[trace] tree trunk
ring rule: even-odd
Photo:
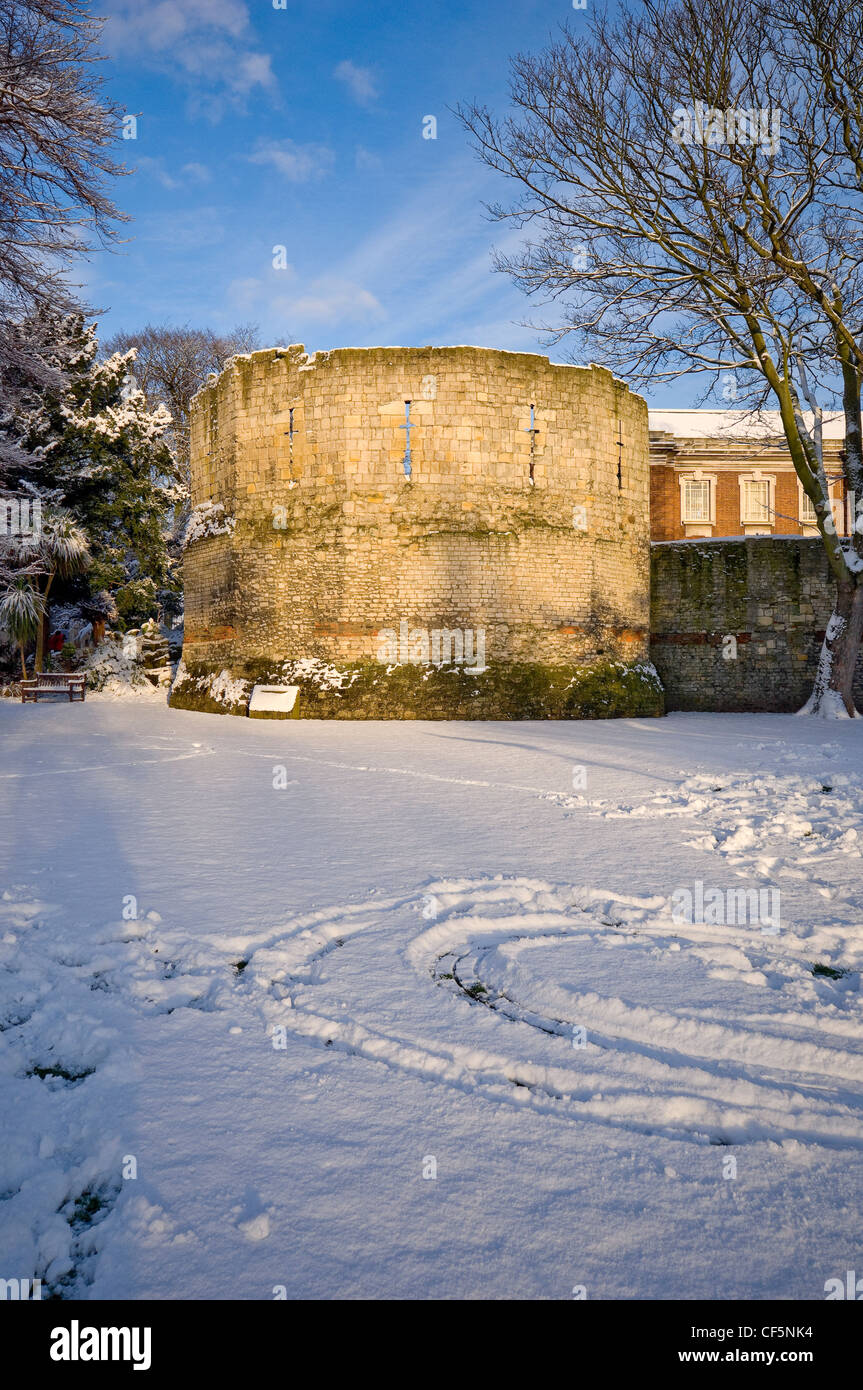
[[[34,666],[34,672],[41,672],[43,668],[48,635],[50,615],[49,604],[49,595],[54,576],[53,571],[48,578],[43,597],[43,606],[37,627]]]
[[[22,670],[22,677],[25,681],[27,678],[27,672],[25,656],[25,650],[23,641],[19,644],[19,648]]]
[[[47,609],[40,615],[37,628],[34,665],[34,671],[39,673],[43,670],[47,638],[48,614]]]
[[[860,717],[854,706],[852,688],[863,629],[863,583],[839,583],[834,611],[829,622],[822,647],[812,695],[799,713],[828,718]]]

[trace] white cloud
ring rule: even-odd
[[[168,173],[164,166],[163,160],[142,155],[135,160],[134,171],[150,175],[154,178],[164,187],[168,189],[175,189],[181,186],[180,182]]]
[[[370,105],[378,97],[378,92],[371,69],[361,67],[348,60],[344,60],[336,66],[333,74],[335,78],[345,84],[359,105]]]
[[[191,162],[182,166],[180,173],[186,176],[188,182],[199,184],[209,183],[212,177],[207,166],[197,162]]]
[[[329,324],[349,322],[353,323],[386,318],[386,313],[378,299],[369,291],[356,284],[327,277],[321,277],[310,285],[310,292],[287,303],[287,314],[294,319],[307,323]]]
[[[155,3],[144,3],[140,0],[100,0],[99,12],[107,16],[103,42],[108,55],[150,64],[198,87],[205,85],[211,94],[198,104],[213,118],[220,114],[225,101],[212,96],[213,89],[221,89],[235,103],[256,88],[272,89],[275,84],[270,57],[256,48],[247,5],[241,0],[159,0]]]
[[[333,151],[327,146],[313,143],[301,144],[289,139],[279,141],[260,141],[256,150],[249,158],[252,163],[270,165],[291,182],[300,183],[324,177],[332,168],[335,158]]]
[[[547,352],[535,331],[518,325],[529,314],[523,297],[503,275],[492,274],[491,243],[504,252],[517,249],[524,234],[517,228],[489,229],[480,200],[487,189],[469,156],[455,157],[418,188],[410,189],[394,207],[385,209],[363,234],[344,237],[342,253],[323,265],[312,246],[303,250],[303,265],[287,274],[275,271],[233,282],[225,299],[234,314],[259,321],[266,342],[304,341],[308,350],[345,345],[451,343]]]
[[[166,189],[174,190],[194,185],[201,185],[210,182],[211,176],[207,167],[201,163],[191,162],[183,165],[176,177],[167,170],[163,159],[140,155],[136,160],[133,171],[148,175],[155,179]]]
[[[380,156],[368,150],[361,146],[356,148],[355,159],[355,164],[358,171],[369,172],[380,172],[383,168],[383,162]]]
[[[273,85],[275,81],[271,68],[271,59],[270,55],[258,52],[248,52],[239,56],[235,61],[233,85],[236,90],[245,92],[251,90],[254,86],[269,87]]]
[[[228,285],[225,297],[233,312],[266,320],[269,325],[278,323],[294,334],[327,325],[348,325],[360,326],[380,321],[386,317],[386,312],[374,294],[358,283],[336,273],[326,273],[307,282],[298,283],[295,268],[290,265],[286,271],[273,271],[267,276],[236,278]]]
[[[255,309],[260,304],[264,288],[264,282],[260,279],[252,277],[233,279],[227,287],[226,296],[229,303],[238,311],[244,313]]]
[[[363,287],[380,311],[376,318],[370,315],[369,331],[384,317],[388,343],[460,342],[481,345],[520,344],[538,351],[537,334],[515,326],[526,311],[522,295],[510,286],[505,276],[492,273],[491,244],[506,252],[520,245],[524,234],[517,229],[490,230],[480,202],[484,189],[479,183],[473,160],[459,156],[413,192],[376,224],[328,274],[342,282]],[[505,315],[511,307],[511,319],[504,332]],[[316,298],[316,285],[309,286],[309,298]]]
[[[160,0],[143,6],[139,0],[102,0],[99,9],[107,18],[106,34],[115,50],[139,50],[164,51],[203,31],[211,30],[235,39],[242,37],[249,27],[249,14],[244,0]]]

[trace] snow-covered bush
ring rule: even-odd
[[[234,517],[227,513],[223,503],[207,500],[191,510],[184,539],[184,549],[193,542],[209,536],[226,535],[233,534],[236,522]]]

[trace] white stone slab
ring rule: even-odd
[[[299,691],[299,686],[278,687],[258,684],[254,686],[249,701],[248,712],[250,716],[263,715],[289,717],[294,709]]]

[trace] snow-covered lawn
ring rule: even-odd
[[[825,1281],[863,1267],[859,1215],[863,1201],[863,906],[863,726],[771,716],[673,716],[664,720],[569,724],[335,723],[256,721],[171,712],[155,701],[0,706],[3,874],[0,908],[0,1277],[38,1277],[64,1297],[153,1298],[398,1297],[639,1298],[823,1298]],[[673,904],[738,889],[781,891],[780,931],[759,920],[683,922]]]

